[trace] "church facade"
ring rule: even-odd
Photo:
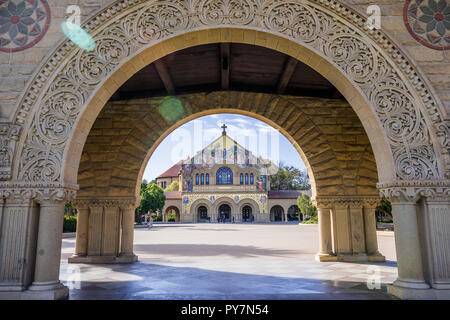
[[[222,135],[192,157],[177,163],[157,178],[157,184],[163,187],[170,181],[179,180],[179,191],[165,191],[166,200],[163,211],[164,221],[171,212],[176,216],[175,221],[188,222],[259,222],[263,223],[281,221],[298,220],[302,217],[297,206],[297,199],[304,191],[310,195],[309,191],[285,190],[270,190],[270,175],[276,173],[278,168],[271,161],[256,156],[250,151],[240,145],[226,133],[224,124]]]

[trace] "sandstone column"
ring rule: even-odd
[[[16,193],[6,191],[4,194],[0,190],[0,195],[5,197],[0,199],[1,203],[0,208],[0,299],[9,298],[20,299],[22,290],[23,292],[33,280],[34,264],[36,252],[36,242],[38,230],[38,226],[39,208],[36,204],[27,190],[14,190]]]
[[[394,283],[395,286],[415,289],[426,289],[430,286],[425,283],[424,276],[420,239],[418,226],[415,200],[406,199],[406,197],[391,198],[393,218],[394,218],[395,240],[398,268],[398,278]]]
[[[68,259],[68,263],[131,263],[137,261],[137,256],[133,254],[134,218],[134,209],[136,205],[136,198],[121,198],[87,199],[77,199],[79,209],[79,218],[77,226],[81,226],[77,233],[76,253]]]
[[[421,218],[418,222],[422,224],[422,232],[424,240],[424,257],[426,262],[424,270],[426,280],[429,282],[433,289],[437,289],[436,292],[438,296],[446,299],[450,299],[450,205],[450,189],[445,192],[436,188],[423,199],[420,212]]]
[[[87,205],[78,205],[74,204],[78,211],[77,216],[76,242],[74,256],[87,256],[88,232],[89,208]]]
[[[379,200],[375,201],[369,201],[365,201],[363,210],[364,216],[365,235],[366,247],[366,251],[370,261],[385,261],[385,257],[378,251],[378,246],[376,228],[376,224],[375,209],[379,202]]]
[[[59,279],[63,223],[64,207],[65,201],[60,200],[46,199],[39,201],[40,205],[39,224],[39,233],[38,233],[34,280],[32,284],[28,289],[32,293],[36,293],[36,296],[30,295],[27,297],[39,299],[43,298],[52,299],[56,299],[67,298],[69,289],[62,285]]]
[[[121,206],[122,216],[122,226],[121,247],[120,258],[127,258],[128,260],[137,261],[137,256],[133,253],[134,233],[134,222],[135,218],[134,213],[134,207],[130,206]]]
[[[329,258],[333,256],[332,247],[331,223],[331,217],[330,208],[318,207],[318,211],[319,233],[320,249],[319,253],[316,256],[316,260],[321,261],[325,261]]]

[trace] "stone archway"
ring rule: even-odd
[[[270,221],[273,222],[285,222],[286,220],[285,215],[285,211],[283,207],[279,205],[275,205],[271,207],[270,212]]]
[[[251,222],[260,221],[263,219],[258,219],[258,215],[259,215],[263,212],[260,212],[258,203],[254,200],[252,199],[241,199],[237,205],[238,206],[239,214],[238,216],[240,220],[237,221],[242,222],[244,222],[244,208],[249,206],[250,210],[250,214],[249,221],[245,221],[247,222]]]
[[[438,221],[448,221],[450,163],[448,151],[450,136],[438,102],[414,65],[381,30],[373,31],[363,27],[366,19],[338,2],[309,1],[300,3],[267,1],[260,5],[254,0],[247,0],[233,8],[237,15],[229,17],[221,7],[214,19],[209,15],[211,1],[190,1],[188,9],[185,2],[144,1],[116,2],[90,19],[85,26],[98,44],[95,53],[82,52],[67,41],[57,47],[27,87],[19,104],[14,123],[7,126],[8,133],[4,145],[10,156],[2,173],[3,218],[12,227],[1,235],[1,252],[9,252],[9,243],[15,243],[24,250],[2,255],[2,265],[12,265],[11,269],[2,269],[0,282],[13,282],[13,290],[22,291],[33,281],[30,291],[63,291],[58,280],[58,268],[49,271],[48,264],[59,265],[59,257],[51,252],[60,250],[50,244],[60,242],[60,235],[46,231],[57,230],[64,202],[76,196],[78,169],[83,148],[92,125],[108,99],[123,82],[144,66],[171,52],[195,45],[214,42],[236,42],[260,45],[286,53],[317,70],[335,85],[354,109],[366,131],[375,155],[381,193],[393,202],[399,270],[398,290],[433,287],[437,289],[448,288],[450,281],[447,272],[450,262],[439,263],[446,255],[444,244],[450,236]],[[321,223],[321,254],[329,254],[331,239],[327,236],[333,215],[342,212],[353,214],[355,206],[371,208],[371,199],[328,195],[315,197]],[[93,212],[99,206],[104,214],[118,214],[116,227],[120,225],[126,231],[121,243],[132,244],[128,207],[135,205],[136,197],[128,195],[119,199],[103,198],[100,206],[91,198],[88,211]],[[164,6],[171,19],[158,19],[157,14]],[[24,267],[17,261],[35,261],[34,265]],[[279,16],[280,8],[288,9],[289,17]],[[337,47],[344,45],[349,49],[344,55]],[[425,267],[421,258],[423,251],[429,266]],[[423,216],[417,225],[416,208]],[[40,213],[38,222],[32,216],[38,209]],[[44,254],[37,256],[33,250],[35,246]]]
[[[169,222],[180,222],[181,218],[180,213],[180,209],[176,206],[170,206],[166,208],[164,215],[164,220],[162,221]],[[169,215],[174,216],[170,219],[173,219],[173,221],[170,221]]]

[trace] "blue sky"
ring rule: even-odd
[[[276,129],[261,121],[250,117],[234,114],[213,114],[215,115],[204,116],[188,122],[178,128],[168,135],[155,150],[150,159],[145,170],[143,179],[150,181],[158,176],[180,160],[185,159],[189,156],[192,156],[220,136],[222,131],[221,125],[226,124],[227,128],[227,135],[235,140],[244,147],[248,149],[257,156],[261,155],[264,158],[272,160],[276,164],[280,162],[290,165],[292,165],[304,171],[305,166],[298,153],[289,141],[280,133]]]

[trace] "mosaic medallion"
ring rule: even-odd
[[[188,197],[184,197],[183,199],[183,203],[186,204],[190,203],[189,202],[189,198]]]
[[[15,52],[24,50],[33,46],[41,40],[49,28],[51,17],[50,8],[46,0],[0,0],[0,51],[5,52]]]
[[[260,198],[260,202],[263,204],[265,204],[267,199],[265,196],[261,196]]]
[[[411,35],[421,44],[430,48],[438,50],[450,50],[450,2],[447,0],[407,0],[404,9],[404,21],[407,28]]]

